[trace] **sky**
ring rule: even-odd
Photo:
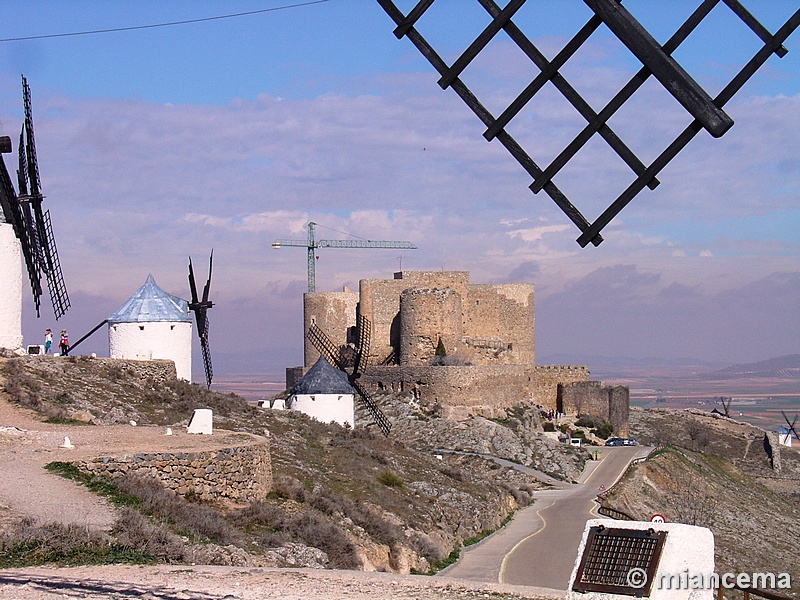
[[[603,244],[581,248],[575,241],[580,233],[546,195],[529,191],[531,179],[499,143],[484,140],[482,123],[453,92],[437,86],[438,75],[407,39],[395,39],[394,24],[374,0],[331,0],[311,4],[282,0],[132,2],[0,0],[0,132],[16,143],[22,119],[21,73],[31,85],[37,148],[46,208],[50,210],[72,308],[57,324],[47,303],[38,321],[26,288],[23,330],[26,343],[39,343],[45,328],[67,328],[73,341],[111,314],[152,274],[164,290],[188,299],[187,264],[190,255],[203,282],[208,254],[214,249],[210,335],[215,377],[281,378],[284,367],[302,364],[302,295],[306,288],[306,254],[303,248],[271,248],[274,239],[305,239],[307,222],[316,222],[318,239],[410,240],[418,250],[318,250],[316,290],[357,289],[360,278],[391,278],[396,270],[467,270],[473,283],[527,282],[535,284],[537,361],[602,356],[741,363],[800,353],[800,32],[788,37],[786,57],[773,56],[724,108],[736,123],[721,139],[702,132],[659,174],[660,187],[640,193],[603,231]],[[714,96],[761,45],[722,2],[674,56],[697,82]],[[691,119],[655,81],[648,81],[609,124],[646,164],[653,160]],[[556,183],[591,221],[633,180],[630,172],[601,140],[593,140],[554,178]],[[638,70],[638,62],[603,26],[560,71],[596,111]],[[539,165],[546,165],[586,123],[549,83],[507,128]],[[539,71],[501,32],[465,71],[462,79],[493,114],[498,115]],[[488,23],[488,16],[474,0],[438,0],[417,26],[441,56],[451,64]],[[513,20],[549,59],[591,16],[581,0],[529,0]],[[625,5],[663,44],[698,1],[627,0]],[[798,8],[797,0],[751,0],[744,4],[772,32]],[[257,14],[164,27],[26,40],[8,39],[167,23],[268,9]],[[99,331],[78,349],[108,355],[107,335]],[[194,356],[195,378],[202,380],[202,362]],[[395,2],[406,13],[414,4]]]

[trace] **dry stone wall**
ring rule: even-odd
[[[181,495],[193,495],[207,501],[224,502],[238,505],[265,499],[272,486],[272,474],[269,444],[265,442],[259,444],[227,448],[211,451],[186,453],[182,452],[142,453],[80,461],[74,463],[77,468],[88,473],[107,476],[112,478],[126,474],[131,474],[158,479],[165,487]]]

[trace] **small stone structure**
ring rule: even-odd
[[[79,461],[73,463],[80,470],[91,474],[107,476],[112,478],[126,474],[156,478],[167,488],[181,495],[193,495],[207,501],[223,501],[238,505],[265,499],[272,486],[272,475],[269,443],[265,441],[257,444],[190,453],[176,452],[141,453]]]

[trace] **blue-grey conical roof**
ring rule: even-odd
[[[345,373],[339,369],[335,368],[321,355],[318,360],[308,371],[291,389],[291,394],[295,395],[300,394],[304,395],[321,394],[354,394],[355,392],[353,388],[350,384]]]
[[[167,293],[157,285],[152,275],[148,275],[146,282],[119,308],[107,319],[110,324],[119,323],[152,322],[160,321],[177,322],[191,322],[191,316],[189,312],[187,301]]]

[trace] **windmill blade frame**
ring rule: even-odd
[[[22,77],[25,119],[20,135],[18,180],[20,193],[17,198],[20,207],[19,230],[18,234],[25,257],[38,317],[40,316],[40,298],[42,294],[41,275],[45,275],[54,313],[55,319],[60,319],[71,306],[61,268],[49,213],[42,208],[41,181],[35,144],[30,88],[25,77]]]
[[[374,400],[363,388],[358,381],[354,380],[350,382],[353,387],[370,413],[376,424],[386,436],[390,435],[391,425],[384,413],[379,408]]]
[[[321,355],[325,357],[328,362],[339,369],[343,371],[350,377],[347,373],[345,362],[342,357],[339,349],[333,341],[314,323],[308,329],[307,335],[308,339]]]
[[[359,312],[357,316],[357,342],[356,353],[353,371],[353,379],[360,377],[367,366],[369,358],[369,353],[371,338],[371,324],[370,320]]]
[[[209,340],[209,322],[207,313],[208,309],[213,308],[213,303],[207,299],[209,295],[213,262],[213,251],[212,249],[209,265],[208,277],[204,287],[202,300],[198,299],[197,289],[192,260],[189,256],[188,276],[191,298],[189,305],[189,309],[195,313],[195,319],[204,367],[206,386],[210,389],[213,378],[213,368]]]
[[[788,426],[790,432],[794,435],[796,439],[800,440],[800,434],[796,429],[796,425],[799,415],[795,414],[794,418],[790,424],[788,417],[784,411],[781,412]]]

